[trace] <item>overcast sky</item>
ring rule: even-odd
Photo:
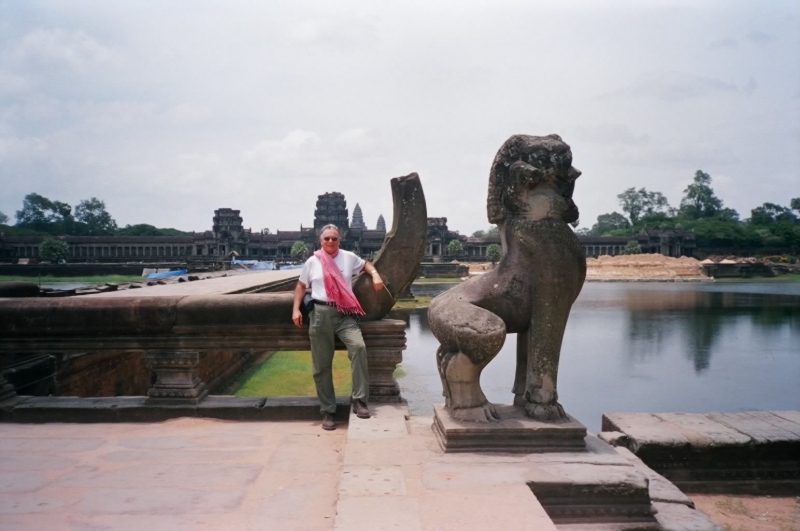
[[[489,167],[498,148],[511,134],[560,134],[572,148],[575,166],[583,172],[574,192],[582,227],[592,226],[599,214],[620,209],[615,195],[632,186],[662,191],[675,206],[697,168],[711,174],[717,195],[746,218],[753,207],[768,201],[785,205],[800,193],[800,9],[797,0],[725,1],[376,2],[152,1],[0,1],[0,210],[12,217],[30,191],[73,204],[93,196],[102,199],[119,225],[142,223],[198,231],[210,229],[214,208],[240,208],[245,227],[292,230],[311,225],[317,195],[333,190],[345,193],[350,214],[358,201],[370,229],[381,212],[391,224],[390,178],[417,171],[425,189],[429,216],[447,216],[450,228],[467,234],[488,226],[485,209]]]

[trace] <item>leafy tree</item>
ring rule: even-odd
[[[633,186],[617,196],[623,211],[627,213],[631,223],[635,225],[643,215],[650,215],[658,213],[665,213],[670,210],[670,206],[665,196],[660,192],[650,192],[643,188],[636,190]]]
[[[301,260],[305,259],[308,255],[308,249],[306,245],[303,241],[296,241],[291,248],[290,255],[295,259]]]
[[[84,225],[86,235],[112,235],[117,229],[117,224],[106,210],[105,202],[93,197],[89,199],[81,201],[75,208],[75,219]]]
[[[73,229],[74,221],[71,214],[72,207],[66,203],[51,200],[36,193],[32,193],[25,196],[22,209],[16,212],[17,226],[54,234],[62,234],[67,233]]]
[[[790,207],[792,210],[796,210],[800,213],[800,198],[792,198],[790,201]]]
[[[464,248],[462,244],[459,240],[454,239],[449,242],[447,247],[448,255],[452,256],[456,256],[464,254]]]
[[[478,230],[478,231],[473,232],[471,236],[475,238],[485,238],[486,236],[486,231],[482,230]]]
[[[722,201],[715,194],[711,186],[711,176],[701,170],[697,170],[693,182],[684,191],[684,196],[681,202],[680,212],[688,217],[695,219],[712,217],[722,209]]]
[[[786,222],[795,223],[798,219],[791,209],[775,204],[766,202],[761,206],[751,210],[751,214],[750,223],[757,225],[771,225],[777,222]]]
[[[6,224],[9,220],[8,216],[1,211],[0,212],[0,224]]]
[[[624,216],[616,212],[609,213],[598,216],[597,223],[593,226],[589,232],[589,235],[594,236],[602,236],[615,230],[624,229],[628,229],[631,225]]]
[[[626,243],[628,244],[623,248],[622,254],[627,255],[633,255],[642,253],[642,249],[637,240],[631,240]]]
[[[492,225],[486,232],[486,237],[499,237],[499,229],[496,225]]]
[[[164,235],[161,230],[152,225],[146,224],[140,224],[132,225],[128,224],[123,228],[116,231],[116,236],[160,236]]]
[[[149,224],[128,225],[123,228],[115,230],[114,236],[189,236],[193,233],[170,228],[158,228]]]
[[[500,259],[502,254],[502,250],[500,246],[496,244],[492,244],[487,247],[486,257],[494,264]]]
[[[66,242],[53,239],[47,239],[42,244],[40,250],[40,255],[43,259],[55,262],[59,259],[66,259],[69,255],[69,248]]]

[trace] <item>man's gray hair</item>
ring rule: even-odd
[[[338,232],[340,235],[340,232],[339,227],[333,224],[328,224],[324,226],[323,226],[321,230],[320,231],[320,236],[327,230],[334,230]]]

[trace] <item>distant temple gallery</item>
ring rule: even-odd
[[[313,227],[302,227],[296,231],[256,232],[244,228],[240,210],[225,208],[215,209],[211,230],[184,236],[59,236],[55,238],[68,243],[70,262],[103,262],[107,263],[139,261],[156,262],[217,262],[237,255],[240,259],[280,261],[291,261],[291,247],[298,241],[303,241],[311,252],[318,247],[318,235],[321,228],[329,223],[340,227],[343,248],[354,252],[365,258],[372,258],[382,245],[386,234],[385,219],[380,215],[374,229],[369,229],[365,223],[360,205],[356,204],[351,221],[344,195],[336,191],[317,196]],[[678,230],[648,230],[632,236],[620,237],[601,237],[579,236],[584,253],[588,258],[603,255],[620,255],[629,241],[636,240],[644,253],[659,253],[670,257],[693,256],[696,249],[694,233]],[[501,243],[498,236],[479,238],[462,235],[457,231],[449,230],[446,217],[432,217],[427,219],[428,225],[425,261],[455,260],[464,261],[485,261],[488,246]],[[8,236],[0,233],[0,261],[13,262],[20,258],[38,258],[45,236]],[[448,254],[448,244],[454,240],[461,241],[464,253],[453,255]]]

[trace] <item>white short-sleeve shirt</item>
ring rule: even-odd
[[[316,256],[312,255],[306,262],[303,267],[298,280],[311,289],[311,298],[324,302],[329,302],[325,289],[323,277],[323,268],[321,262]],[[333,260],[339,268],[344,278],[352,283],[352,279],[360,273],[364,267],[365,261],[352,252],[346,251],[340,249],[337,255]]]

